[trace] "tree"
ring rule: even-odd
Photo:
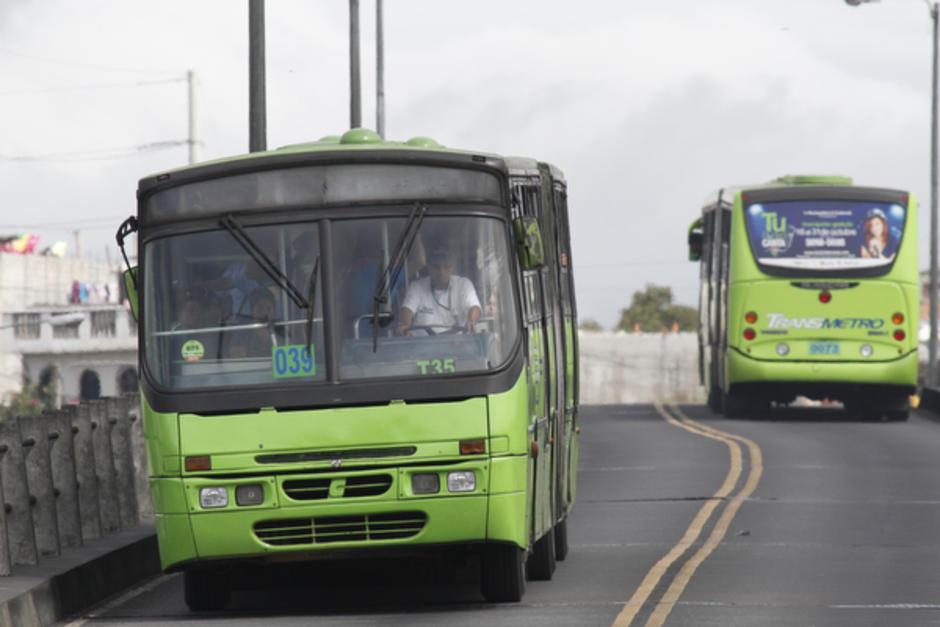
[[[645,291],[638,291],[633,294],[630,307],[622,310],[618,328],[630,332],[638,329],[644,332],[658,332],[664,330],[671,330],[677,324],[680,331],[693,331],[698,329],[698,313],[696,309],[688,306],[673,304],[673,295],[670,287],[647,284]]]
[[[592,319],[588,319],[581,322],[579,326],[580,330],[587,332],[600,332],[604,330],[600,323]]]

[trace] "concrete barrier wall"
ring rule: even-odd
[[[14,418],[0,423],[0,532],[0,575],[10,575],[18,565],[35,565],[44,558],[58,555],[85,542],[134,527],[142,520],[152,520],[152,508],[147,482],[148,471],[137,395],[98,400],[33,417]]]
[[[579,336],[580,352],[580,396],[582,404],[609,404],[663,402],[704,402],[705,396],[704,389],[699,385],[697,336],[693,333],[641,334],[580,332]]]

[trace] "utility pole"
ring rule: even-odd
[[[385,139],[385,104],[384,81],[384,36],[383,13],[383,0],[376,0],[376,53],[377,59],[376,72],[376,129],[379,136]]]
[[[195,88],[196,82],[195,73],[192,69],[187,72],[188,94],[188,163],[193,164],[198,160],[197,149],[198,142],[196,136],[196,99]]]
[[[928,3],[933,27],[932,99],[931,112],[931,202],[930,225],[930,288],[929,299],[930,337],[928,343],[928,367],[927,382],[928,386],[935,386],[937,382],[937,371],[938,293],[938,132],[938,56],[940,56],[940,31],[938,31],[938,9],[937,2]]]
[[[361,127],[360,61],[359,30],[359,0],[350,0],[349,4],[350,12],[350,110],[351,128],[357,128]]]
[[[265,55],[264,0],[249,0],[249,152],[266,151],[266,107],[265,84]]]

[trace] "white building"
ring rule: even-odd
[[[78,259],[47,257],[36,255],[0,254],[0,400],[20,391],[24,383],[44,385],[54,381],[59,402],[75,402],[81,399],[113,395],[136,388],[137,374],[136,326],[121,298],[119,288],[119,267],[111,264]]]

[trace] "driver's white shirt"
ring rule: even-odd
[[[441,290],[432,290],[430,277],[426,277],[411,283],[401,306],[414,312],[413,326],[453,327],[466,325],[469,312],[474,306],[480,307],[480,303],[471,280],[452,274],[447,289]]]

